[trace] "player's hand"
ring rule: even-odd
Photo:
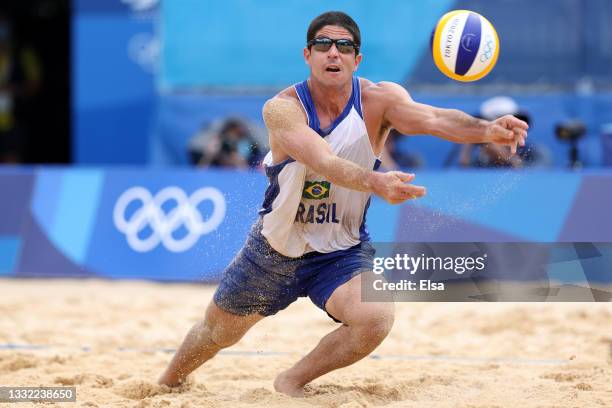
[[[511,115],[505,115],[490,123],[486,131],[486,141],[501,145],[510,146],[512,154],[516,154],[517,146],[524,146],[527,136],[527,131],[529,127],[527,123]]]
[[[410,174],[399,171],[392,171],[384,173],[375,172],[371,173],[373,177],[372,187],[374,193],[380,196],[391,204],[398,204],[410,199],[415,199],[423,196],[427,193],[425,187],[409,184],[415,178],[415,174]]]

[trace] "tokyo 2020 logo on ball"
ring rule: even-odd
[[[432,34],[431,43],[431,48],[434,61],[438,69],[447,76],[457,81],[470,82],[478,80],[484,77],[492,70],[496,63],[499,55],[499,40],[496,30],[490,22],[478,13],[466,10],[455,10],[444,15],[438,22]]]

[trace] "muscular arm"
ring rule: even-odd
[[[270,133],[271,139],[287,154],[299,162],[304,164],[323,176],[331,182],[350,189],[367,192],[372,191],[371,179],[370,175],[372,171],[361,167],[352,162],[337,157],[332,151],[328,143],[310,128],[306,124],[302,113],[297,104],[286,98],[277,97],[270,100],[264,105],[263,112],[264,121]]]
[[[475,118],[459,110],[438,108],[413,101],[407,91],[399,85],[391,83],[380,83],[381,97],[385,106],[384,119],[389,125],[404,134],[430,134],[457,143],[494,143],[511,146],[514,150],[517,144],[522,145],[527,135],[526,131],[528,127],[526,123],[509,115],[492,122]]]
[[[447,140],[458,143],[481,143],[487,141],[487,131],[489,122],[475,118],[461,111],[453,109],[444,109],[436,108],[426,105],[414,103],[416,105],[422,105],[418,109],[432,110],[431,114],[431,119],[425,123],[427,133],[433,134]]]
[[[413,180],[414,176],[399,172],[379,173],[359,166],[352,162],[337,157],[331,149],[328,143],[315,132],[307,126],[303,113],[297,104],[288,98],[276,97],[265,103],[263,110],[263,118],[270,134],[271,144],[275,144],[285,153],[299,162],[304,164],[323,176],[332,183],[354,190],[366,192],[373,192],[381,196],[391,203],[398,203],[410,198],[418,197],[425,194],[424,188],[403,183]]]

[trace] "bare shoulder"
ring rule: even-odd
[[[393,100],[399,97],[410,97],[408,92],[405,88],[398,84],[393,82],[385,81],[378,82],[376,83],[366,79],[362,78],[361,81],[362,98],[377,103],[387,100]]]
[[[263,117],[267,127],[271,129],[285,128],[293,124],[306,122],[306,118],[294,88],[293,87],[289,87],[280,92],[269,100],[267,100],[263,107]]]
[[[396,83],[384,81],[376,83],[368,80],[361,79],[362,101],[364,116],[369,127],[369,133],[373,135],[378,135],[378,137],[384,137],[386,131],[390,126],[388,119],[388,113],[407,102],[411,101],[410,95],[402,86]]]

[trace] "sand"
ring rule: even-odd
[[[156,385],[156,380],[172,355],[163,348],[176,348],[191,325],[201,318],[214,290],[213,286],[140,282],[85,280],[2,280],[0,284],[0,344],[49,346],[44,348],[0,350],[0,385],[23,386],[73,385],[77,387],[77,403],[49,404],[43,406],[112,407],[337,407],[350,408],[375,406],[396,407],[612,407],[612,303],[397,303],[396,323],[388,339],[368,358],[350,367],[329,374],[308,385],[305,399],[293,399],[273,392],[272,382],[276,374],[289,366],[316,344],[319,338],[337,326],[307,299],[302,299],[277,315],[260,322],[237,344],[196,371],[184,387],[172,390]],[[34,404],[23,403],[9,406],[26,407]]]

